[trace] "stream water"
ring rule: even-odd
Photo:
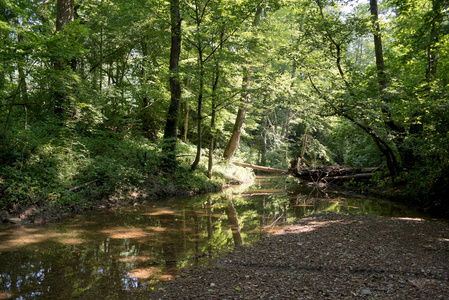
[[[149,298],[152,291],[164,282],[176,278],[184,266],[208,264],[211,257],[216,257],[238,245],[252,243],[283,225],[292,223],[295,219],[315,212],[331,211],[349,214],[362,214],[401,217],[419,217],[417,212],[391,202],[373,198],[349,196],[338,191],[324,190],[312,187],[299,187],[284,177],[261,176],[251,186],[238,186],[220,193],[184,198],[173,198],[126,207],[95,211],[80,215],[53,224],[0,227],[0,299],[132,299]]]

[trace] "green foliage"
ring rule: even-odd
[[[166,195],[188,190],[197,193],[214,189],[230,180],[242,181],[253,176],[242,169],[219,163],[214,168],[215,178],[206,180],[206,160],[202,158],[196,172],[189,171],[196,149],[192,144],[202,138],[203,157],[208,152],[205,147],[214,135],[214,162],[218,161],[230,135],[242,96],[249,94],[246,118],[235,159],[285,169],[291,159],[302,155],[313,164],[337,164],[351,166],[388,166],[395,159],[400,172],[392,182],[401,183],[414,199],[423,199],[422,206],[448,205],[436,188],[447,186],[449,106],[449,45],[447,3],[439,1],[427,2],[421,0],[381,2],[379,23],[385,61],[385,86],[381,88],[373,41],[373,30],[368,5],[349,1],[220,1],[183,2],[181,6],[183,47],[181,53],[182,110],[179,126],[186,130],[188,142],[178,142],[175,154],[163,152],[165,141],[160,140],[170,100],[169,83],[170,28],[168,3],[159,1],[83,1],[77,4],[74,20],[61,31],[55,32],[56,6],[55,2],[2,1],[0,15],[0,194],[3,209],[16,205],[47,202],[57,206],[90,206],[90,200],[116,195],[124,197],[148,188],[147,194]],[[176,171],[168,175],[159,167],[169,157],[176,157]],[[242,87],[242,76],[246,71],[250,76],[250,87]],[[214,130],[210,122],[213,107],[216,113]],[[259,18],[255,19],[256,7],[262,8]]]

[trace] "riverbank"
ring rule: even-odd
[[[445,299],[449,294],[449,223],[403,218],[382,218],[362,216],[351,216],[332,213],[321,213],[299,219],[295,224],[284,228],[272,236],[252,245],[239,247],[222,258],[214,259],[212,266],[192,268],[183,272],[177,280],[170,282],[151,295],[152,299],[326,299]]]
[[[167,174],[162,174],[156,178],[146,181],[145,184],[125,190],[118,190],[110,194],[103,195],[102,197],[95,197],[89,198],[88,196],[96,188],[101,189],[105,188],[94,184],[86,187],[89,191],[83,191],[81,199],[72,203],[60,204],[49,201],[30,202],[20,203],[13,205],[7,210],[0,211],[0,227],[2,223],[10,223],[22,225],[31,224],[42,224],[48,222],[61,220],[62,218],[90,210],[110,208],[123,205],[138,204],[147,201],[179,196],[180,197],[190,196],[212,192],[217,192],[230,185],[235,185],[250,182],[254,179],[254,175],[243,168],[234,166],[231,164],[223,163],[215,167],[215,174],[213,178],[209,179],[203,174],[204,170],[192,173],[187,171],[169,175]]]
[[[6,197],[1,199],[6,203],[0,211],[0,224],[11,223],[21,225],[32,224],[41,224],[53,221],[58,221],[65,217],[91,210],[110,208],[123,205],[137,204],[147,201],[179,196],[183,197],[219,191],[228,186],[254,181],[254,175],[251,171],[222,161],[214,166],[214,174],[211,179],[207,178],[205,167],[201,165],[197,171],[192,172],[185,166],[181,165],[175,174],[169,174],[156,170],[151,173],[146,170],[131,169],[138,178],[145,178],[140,182],[136,182],[123,184],[123,181],[128,181],[126,177],[111,176],[107,179],[88,181],[84,184],[77,184],[73,181],[59,186],[54,190],[55,198],[50,195],[31,197],[31,192],[27,192],[25,199],[21,201],[9,201]],[[36,173],[36,181],[41,181],[43,176]],[[30,190],[37,188],[31,185],[26,187]],[[43,186],[38,188],[42,191],[48,187]],[[64,187],[65,192],[58,192]],[[7,196],[14,197],[13,193]],[[73,187],[68,188],[67,184]]]

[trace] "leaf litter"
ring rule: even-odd
[[[285,227],[273,235],[251,245],[237,247],[223,257],[212,259],[213,264],[209,266],[193,267],[184,271],[178,279],[168,283],[150,295],[151,299],[449,299],[449,224],[445,222],[416,219],[361,216],[352,216],[325,212],[299,219],[295,224]]]

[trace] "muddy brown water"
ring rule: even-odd
[[[402,217],[422,217],[415,211],[385,200],[363,197],[348,196],[340,191],[324,190],[313,187],[299,187],[284,177],[265,176],[258,178],[254,184],[235,187],[220,193],[184,198],[173,198],[126,207],[95,211],[63,220],[53,224],[0,227],[0,299],[138,299],[151,297],[151,292],[165,282],[177,277],[181,269],[188,266],[210,264],[210,258],[219,256],[237,245],[253,243],[283,225],[289,224],[300,217],[323,211],[330,211],[348,214]]]

